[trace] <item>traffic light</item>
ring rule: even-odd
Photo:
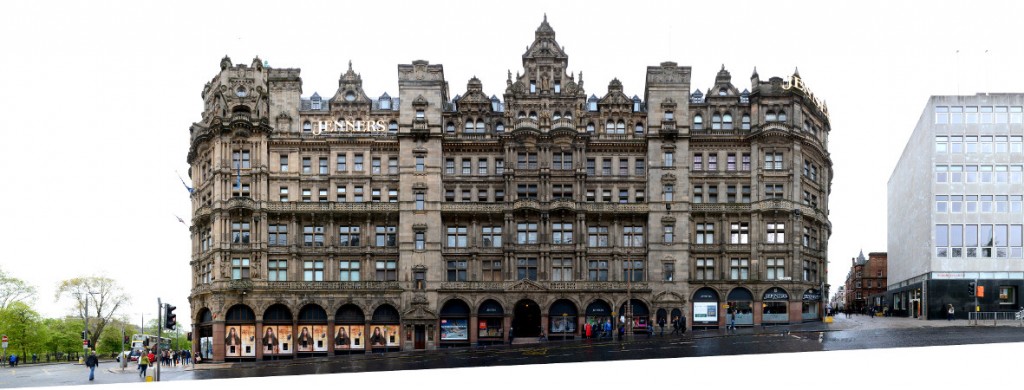
[[[175,329],[176,323],[176,315],[173,313],[176,308],[177,307],[169,304],[165,304],[165,309],[164,318],[165,322],[164,327],[171,330]]]
[[[187,332],[187,341],[192,341],[192,332]]]
[[[130,343],[130,340],[128,336],[126,334],[123,338],[123,342],[126,344]]]
[[[971,297],[975,296],[976,290],[976,283],[972,281],[973,282],[969,282],[969,296],[971,296]]]

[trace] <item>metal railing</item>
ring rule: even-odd
[[[1024,327],[1024,307],[1020,311],[1014,312],[968,312],[968,323],[974,325],[979,325],[979,323],[984,323],[986,324],[990,322],[994,325],[998,325],[1002,322],[1017,322],[1019,326]]]

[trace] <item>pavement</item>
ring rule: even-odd
[[[686,338],[704,338],[727,337],[731,335],[748,335],[811,332],[821,332],[855,330],[871,330],[977,326],[982,327],[1002,326],[1009,327],[1024,327],[1024,322],[1008,320],[995,322],[991,321],[980,321],[976,324],[965,319],[949,320],[927,320],[920,318],[894,317],[874,317],[860,314],[847,317],[844,313],[834,317],[831,323],[820,321],[790,324],[759,326],[740,326],[734,329],[689,330],[682,336]],[[228,368],[252,363],[204,363],[191,366],[163,367],[161,370],[190,371]],[[541,343],[532,338],[517,338],[515,345],[504,345],[472,348],[532,348]],[[400,356],[421,351],[388,352],[387,356]],[[379,357],[379,354],[353,355],[350,358],[362,358]],[[581,340],[570,340],[568,341],[548,341],[542,343],[577,343]],[[647,334],[638,334],[631,337],[640,340],[648,338]],[[124,372],[135,373],[134,366],[130,365]],[[108,370],[112,372],[121,373],[119,366]],[[664,334],[668,337],[669,331]],[[663,337],[656,334],[654,337]]]

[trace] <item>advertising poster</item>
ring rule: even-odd
[[[262,350],[263,355],[275,355],[279,354],[280,348],[279,333],[274,325],[267,325],[263,327],[263,332],[260,341],[260,347]]]
[[[694,302],[694,322],[718,322],[717,307],[717,302]]]
[[[226,326],[226,334],[224,343],[225,347],[225,357],[237,357],[241,356],[241,337],[240,326],[234,325]]]
[[[343,325],[335,325],[335,331],[333,339],[335,350],[349,349],[351,348],[353,341],[349,331],[349,326]]]
[[[388,347],[396,347],[400,346],[400,327],[397,325],[388,325],[384,326],[386,345]]]
[[[576,316],[561,316],[556,318],[552,318],[550,321],[550,333],[574,333],[576,330]]]
[[[442,341],[461,340],[468,340],[468,330],[467,332],[468,323],[468,319],[441,319],[440,324],[440,337]]]
[[[310,325],[300,325],[299,327],[300,331],[296,339],[296,348],[298,352],[312,352],[314,343],[313,334]]]
[[[294,343],[292,331],[292,326],[288,325],[280,325],[275,327],[277,331],[278,341],[278,346],[277,353],[281,355],[289,355],[293,353]]]
[[[371,328],[372,330],[369,339],[369,345],[373,348],[386,346],[386,340],[384,330],[387,326],[379,325],[372,325]]]
[[[365,349],[366,342],[365,330],[365,326],[361,325],[352,325],[348,327],[349,333],[351,340],[351,349]]]
[[[243,325],[239,326],[242,339],[242,347],[241,356],[246,357],[255,357],[256,347],[255,325]]]
[[[313,325],[313,332],[314,337],[313,352],[325,352],[328,350],[327,331],[327,325]]]

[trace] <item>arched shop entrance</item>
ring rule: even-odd
[[[326,311],[320,306],[313,304],[309,304],[300,309],[298,319],[298,326],[299,332],[296,341],[296,348],[299,357],[322,356],[326,356],[328,345],[327,335],[328,335]]]
[[[575,305],[571,301],[564,299],[559,299],[552,304],[549,313],[549,330],[548,339],[555,339],[564,340],[574,338],[577,323],[578,311]]]
[[[442,307],[440,314],[440,347],[469,346],[469,326],[470,308],[465,302],[459,299],[453,299],[446,302]]]
[[[706,287],[698,290],[694,293],[693,302],[692,320],[693,328],[717,328],[719,321],[718,309],[719,299],[719,295],[715,290]]]
[[[656,311],[655,322],[651,325],[657,327],[656,329],[659,333],[663,333],[663,327],[659,325],[663,323],[665,327],[672,327],[667,317],[667,312],[664,308],[660,308]]]
[[[479,331],[477,341],[478,345],[485,345],[500,344],[504,343],[504,311],[501,305],[495,300],[489,299],[482,303],[478,309],[478,322],[477,327]]]
[[[225,350],[225,361],[237,361],[254,359],[256,354],[255,337],[255,315],[251,308],[245,305],[240,304],[232,307],[228,310],[225,320],[225,338],[224,342]]]
[[[541,330],[541,311],[539,305],[533,301],[528,299],[518,301],[514,309],[512,324],[513,337],[538,337]]]
[[[585,321],[592,326],[592,334],[594,338],[605,336],[606,337],[611,335],[602,335],[605,322],[610,324],[611,318],[611,309],[609,304],[602,300],[598,299],[588,305],[585,312]]]
[[[335,355],[358,353],[364,353],[366,339],[365,334],[365,317],[362,310],[354,304],[346,304],[338,309],[335,316],[335,327],[333,340]]]
[[[683,320],[680,325],[684,328],[685,328],[685,319],[682,315],[682,311],[678,309],[672,309],[670,319],[669,317],[670,322],[669,326],[671,326],[671,321],[678,319],[679,319]],[[686,330],[684,329],[680,329],[681,332]]]
[[[727,299],[728,313],[735,313],[735,325],[740,326],[753,326],[753,296],[751,292],[745,288],[739,287],[733,289],[729,294]],[[726,321],[730,320],[727,314]]]
[[[295,337],[293,337],[293,322],[290,310],[284,304],[273,304],[263,313],[263,322],[261,338],[261,347],[263,360],[288,359],[293,357],[294,349]]]
[[[637,299],[631,299],[632,309],[633,333],[647,333],[650,329],[650,314],[647,306],[641,301]],[[620,317],[627,314],[625,303],[619,307]]]
[[[788,305],[789,295],[784,289],[777,287],[771,287],[763,294],[762,301],[763,310],[762,317],[762,324],[784,324],[789,323]]]
[[[372,350],[378,352],[383,350],[390,351],[398,351],[400,348],[400,337],[399,333],[400,325],[400,317],[398,311],[392,306],[385,304],[380,306],[375,310],[371,319],[370,334],[369,332],[368,343]]]
[[[212,359],[213,351],[213,320],[211,310],[204,308],[200,310],[198,317],[198,326],[194,334],[198,335],[198,337],[192,340],[197,340],[198,344],[193,350],[195,351],[199,351],[199,356],[204,360]]]
[[[821,307],[821,301],[822,295],[819,289],[809,289],[804,292],[802,299],[802,321],[814,321],[820,319]]]

